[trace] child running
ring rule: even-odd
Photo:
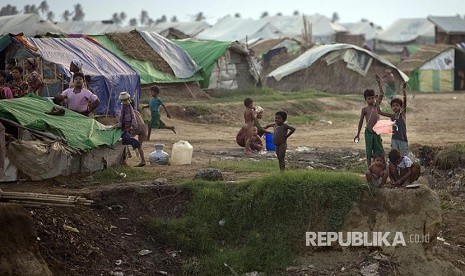
[[[278,111],[275,115],[275,123],[267,125],[265,129],[273,126],[274,128],[273,138],[273,142],[275,146],[275,151],[278,159],[280,171],[284,173],[285,167],[285,156],[287,148],[287,139],[295,132],[295,128],[286,124],[285,122],[287,119],[287,113],[283,111]]]
[[[392,99],[390,103],[391,108],[394,113],[393,114],[386,112],[381,111],[380,107],[383,97],[384,93],[381,86],[379,82],[380,94],[378,108],[378,114],[391,118],[391,121],[395,122],[395,125],[393,126],[393,130],[391,142],[391,149],[396,149],[400,151],[403,156],[408,156],[409,152],[407,136],[406,125],[406,111],[407,103],[406,88],[406,84],[404,81],[403,88],[403,100],[396,98]]]
[[[373,127],[379,119],[378,109],[378,105],[375,99],[375,91],[371,89],[364,90],[364,96],[367,106],[362,108],[359,122],[357,135],[355,136],[354,140],[356,143],[359,141],[359,137],[363,123],[365,117],[366,122],[365,137],[366,151],[367,163],[367,167],[370,167],[372,158],[374,152],[379,152],[384,154],[384,150],[382,144],[382,140],[380,136],[373,131]]]
[[[148,125],[148,131],[147,140],[150,140],[151,133],[151,129],[169,129],[176,134],[175,127],[173,126],[169,126],[165,125],[163,121],[159,118],[161,117],[159,110],[161,105],[163,107],[167,115],[167,117],[171,119],[171,115],[170,115],[168,110],[161,99],[158,96],[161,90],[157,86],[153,86],[150,88],[151,92],[151,97],[149,100],[149,104],[141,107],[144,108],[149,108],[151,112],[151,119]]]

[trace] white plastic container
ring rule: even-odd
[[[191,164],[192,160],[193,148],[191,144],[189,142],[185,141],[179,141],[175,143],[174,142],[172,149],[170,163],[173,165],[178,165]]]

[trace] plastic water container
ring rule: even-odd
[[[273,151],[275,150],[275,146],[273,142],[273,134],[271,133],[267,133],[265,134],[266,150],[269,151]]]
[[[193,147],[192,146],[189,142],[185,141],[179,141],[175,143],[174,142],[172,149],[170,163],[174,165],[178,165],[191,164],[193,151]]]

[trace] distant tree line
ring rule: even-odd
[[[24,6],[22,11],[15,6],[9,4],[0,8],[0,16],[13,15],[21,13],[28,14],[32,13],[36,14],[45,20],[53,22],[55,18],[55,14],[51,11],[47,1],[43,1],[37,6],[33,4]],[[157,19],[152,19],[146,10],[142,10],[140,14],[139,18],[131,18],[128,22],[129,26],[135,26],[139,25],[144,26],[156,25],[156,24],[168,22],[167,16],[163,15]],[[62,21],[83,21],[85,17],[83,6],[79,3],[74,6],[72,11],[66,10],[61,16]],[[112,16],[111,20],[116,24],[122,24],[127,18],[126,12],[115,12]],[[202,21],[206,19],[205,15],[201,12],[199,12],[191,17],[195,21]],[[337,12],[332,13],[331,21],[334,22],[339,21],[339,16]],[[269,16],[269,12],[265,11],[261,14],[260,19]],[[174,16],[168,21],[173,22],[178,22],[177,16]],[[239,18],[242,16],[238,13],[234,13],[234,17]],[[295,10],[292,15],[299,15],[299,11]],[[282,13],[278,12],[275,16],[282,16]],[[363,23],[366,19],[362,19]]]

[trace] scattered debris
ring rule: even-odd
[[[138,252],[140,253],[137,253],[141,256],[144,256],[149,254],[153,252],[152,251],[145,249]]]
[[[63,229],[67,231],[72,232],[79,233],[79,230],[76,228],[69,226],[65,224],[63,224]]]
[[[211,181],[220,181],[224,180],[223,174],[222,174],[221,170],[214,168],[206,168],[208,169],[203,169],[199,171],[195,174],[194,179],[201,179]]]

